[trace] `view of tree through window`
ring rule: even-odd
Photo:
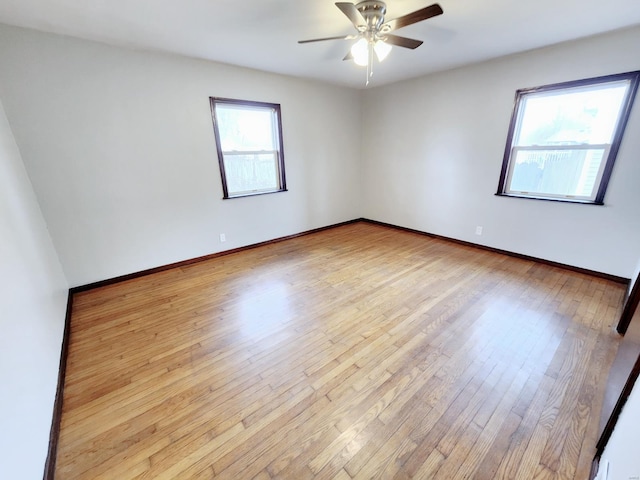
[[[516,107],[508,141],[499,194],[545,198],[593,203],[601,203],[629,110],[638,83],[638,72],[557,85],[518,92]]]
[[[212,98],[211,103],[222,179],[225,198],[280,191],[285,190],[284,177],[284,163],[281,145],[280,112],[279,105],[226,99]]]

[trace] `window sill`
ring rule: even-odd
[[[497,192],[494,196],[515,198],[531,200],[536,200],[545,201],[566,203],[587,205],[591,205],[604,206],[604,202],[600,202],[584,200],[574,199],[551,198],[545,197],[538,197],[526,195],[522,195],[512,194]]]
[[[285,188],[285,189],[270,191],[260,192],[256,192],[240,194],[229,196],[225,196],[224,195],[223,200],[227,200],[239,198],[243,198],[257,196],[286,192],[289,190]]]

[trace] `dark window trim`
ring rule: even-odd
[[[579,199],[561,198],[542,197],[538,197],[531,195],[524,195],[508,193],[502,193],[498,192],[494,195],[496,196],[508,198],[517,198],[529,200],[534,200],[548,202],[555,202],[575,204],[586,205],[590,205],[603,206],[604,202],[591,201]]]
[[[568,203],[604,205],[604,197],[612,172],[613,168],[636,94],[640,80],[640,70],[628,72],[559,83],[536,87],[517,90],[508,131],[498,187],[496,195],[500,196],[542,200],[558,201]],[[630,86],[623,104],[619,123],[614,134],[597,193],[593,201],[587,201],[579,199],[541,197],[511,194],[506,192],[506,183],[513,140],[517,120],[520,114],[522,97],[528,94],[546,92],[597,84],[630,79]]]
[[[239,194],[228,196],[223,197],[223,200],[228,200],[233,199],[250,197],[264,195],[269,195],[289,191],[285,188],[283,189],[274,190],[266,191],[258,191]]]
[[[283,140],[281,113],[281,108],[280,104],[218,97],[210,97],[210,105],[214,130],[215,141],[221,176],[223,193],[223,199],[243,198],[251,196],[269,194],[283,192],[287,191],[285,170]],[[237,195],[229,195],[224,162],[224,156],[222,151],[217,118],[215,108],[216,104],[224,104],[245,106],[252,107],[269,108],[274,110],[276,114],[277,126],[279,176],[279,188],[276,190],[249,192],[245,192]]]

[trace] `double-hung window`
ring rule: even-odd
[[[280,114],[280,105],[276,104],[211,97],[210,99],[217,150],[222,181],[224,199],[260,194],[286,191],[281,121]]]
[[[509,129],[500,180],[497,194],[511,196],[596,204],[603,204],[606,189],[638,85],[640,71],[551,85],[517,91],[514,109]]]

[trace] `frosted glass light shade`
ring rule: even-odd
[[[353,55],[354,61],[357,65],[362,66],[367,66],[368,62],[369,54],[369,46],[368,41],[364,38],[360,38],[351,48],[351,54]]]
[[[382,40],[378,40],[375,44],[374,46],[374,50],[379,61],[381,62],[387,57],[390,52],[392,47],[387,43]]]

